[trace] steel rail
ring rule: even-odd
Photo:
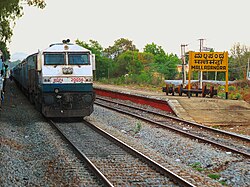
[[[122,148],[133,155],[139,158],[143,161],[150,165],[162,174],[169,177],[177,183],[182,186],[188,187],[192,187],[196,186],[192,184],[186,180],[174,173],[158,163],[148,157],[135,149],[127,144],[118,139],[112,135],[106,132],[100,128],[84,120],[84,123],[97,132],[101,134],[106,138],[115,143]]]
[[[84,153],[75,146],[60,129],[58,125],[51,120],[48,120],[51,125],[59,134],[63,140],[67,142],[67,144],[71,147],[73,151],[79,159],[83,160],[88,166],[91,171],[102,181],[105,186],[110,187],[115,187],[112,184],[100,171],[87,157]]]
[[[212,128],[198,123],[185,120],[175,116],[166,114],[162,114],[152,111],[147,110],[136,106],[132,106],[127,104],[121,103],[116,102],[108,99],[101,98],[97,96],[96,99],[102,100],[105,101],[116,104],[127,107],[136,109],[145,112],[145,111],[149,113],[163,117],[165,117],[185,123],[189,125],[192,125],[196,127],[208,130],[214,132],[224,135],[227,135],[240,140],[243,141],[247,141],[245,142],[250,143],[250,138],[239,135],[229,132],[217,129]]]
[[[160,123],[147,118],[141,116],[130,112],[124,111],[120,109],[114,108],[103,104],[97,101],[95,101],[95,104],[99,105],[106,108],[116,111],[120,113],[126,114],[137,118],[144,121],[154,124],[155,124],[164,128],[165,128],[169,129],[178,133],[186,136],[192,139],[195,139],[199,141],[204,143],[208,143],[217,147],[219,147],[224,150],[225,150],[239,154],[240,154],[247,158],[250,158],[250,154],[248,153],[243,152],[239,150],[226,146],[218,143],[214,141],[213,141],[203,138],[200,137],[187,132],[170,126],[164,125]]]

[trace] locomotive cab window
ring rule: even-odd
[[[89,58],[89,54],[85,53],[70,53],[68,54],[69,60],[69,64],[72,65],[89,65],[90,63]]]
[[[44,61],[45,65],[64,65],[65,63],[65,54],[63,53],[45,53],[44,56]]]

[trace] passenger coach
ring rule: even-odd
[[[60,43],[51,45],[46,49],[37,53],[30,55],[13,69],[13,77],[17,83],[28,96],[31,103],[34,103],[37,109],[42,112],[43,115],[47,117],[82,117],[90,115],[93,111],[93,105],[95,97],[95,94],[93,90],[93,70],[95,70],[95,57],[89,50],[77,45],[69,43],[69,39]]]

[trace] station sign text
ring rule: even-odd
[[[189,54],[189,60],[190,70],[193,71],[217,71],[226,72],[228,68],[228,52],[194,52],[190,51]]]

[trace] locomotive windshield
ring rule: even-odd
[[[45,53],[44,55],[44,59],[45,65],[61,65],[65,64],[65,54],[63,53]]]
[[[89,54],[85,53],[70,53],[68,54],[69,62],[67,62],[71,65],[86,65],[90,64],[89,59]]]

